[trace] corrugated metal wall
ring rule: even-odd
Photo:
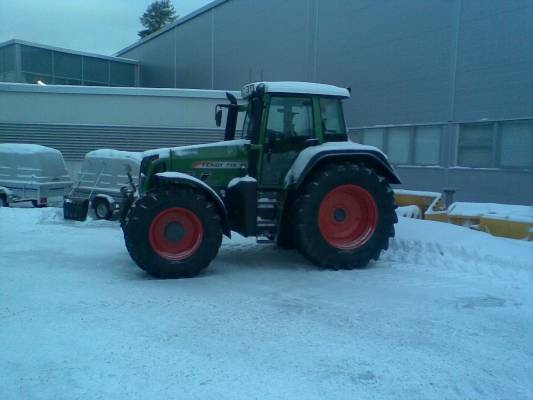
[[[137,46],[119,53],[123,56],[141,60],[141,86],[166,86],[223,89],[239,89],[243,83],[256,80],[309,80],[352,87],[352,99],[346,102],[346,119],[352,131],[375,125],[438,124],[445,127],[445,136],[441,144],[442,159],[439,167],[398,166],[406,188],[439,190],[451,186],[458,189],[457,198],[467,200],[533,203],[533,170],[479,169],[456,168],[458,129],[463,122],[504,120],[533,117],[533,0],[399,0],[393,1],[377,0],[271,0],[267,1],[229,0],[216,3],[214,7]]]
[[[105,148],[128,151],[144,151],[150,149],[203,143],[223,140],[224,135],[221,129],[177,128],[125,126],[85,125],[52,124],[7,123],[0,122],[0,143],[5,142],[38,144],[54,148],[62,152],[65,160],[81,161],[86,153],[93,150]]]

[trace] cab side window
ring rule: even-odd
[[[312,102],[310,98],[290,97],[272,97],[269,108],[267,124],[267,134],[271,135],[287,137],[313,137]]]
[[[322,127],[327,141],[327,136],[331,136],[333,137],[346,135],[346,127],[342,110],[341,100],[336,98],[320,98],[320,103]]]

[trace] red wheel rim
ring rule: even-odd
[[[357,185],[348,184],[339,186],[332,190],[325,196],[320,205],[318,219],[319,229],[324,239],[333,247],[345,250],[353,250],[363,245],[371,238],[375,231],[378,223],[378,214],[376,204],[372,196],[368,191]]]
[[[152,248],[159,256],[168,260],[177,261],[185,259],[191,256],[199,247],[202,241],[203,235],[203,227],[200,220],[194,213],[187,209],[181,208],[169,208],[159,213],[153,220],[149,229],[149,241]]]

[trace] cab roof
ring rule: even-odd
[[[255,91],[259,89],[264,91],[266,93],[283,93],[306,94],[310,94],[348,98],[350,97],[350,93],[348,89],[326,84],[290,81],[282,81],[278,82],[256,82],[244,86],[242,90],[242,97],[245,98],[251,95]]]

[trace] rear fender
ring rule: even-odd
[[[285,181],[285,189],[290,190],[297,190],[311,173],[327,163],[338,161],[339,162],[351,162],[357,164],[363,164],[375,170],[378,174],[382,176],[391,184],[401,184],[400,179],[392,166],[384,155],[379,150],[374,151],[365,149],[363,150],[341,149],[337,150],[325,150],[316,152],[308,157],[299,157],[304,155],[303,153],[297,158],[287,175]]]
[[[222,219],[223,231],[228,238],[231,238],[231,233],[227,211],[224,203],[216,191],[215,191],[208,185],[204,182],[190,175],[176,172],[164,172],[156,174],[158,181],[174,185],[191,187],[206,195],[216,206]]]

